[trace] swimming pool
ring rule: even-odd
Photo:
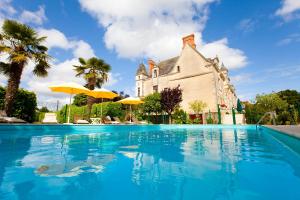
[[[300,140],[263,128],[256,130],[255,126],[214,126],[180,125],[116,126],[66,126],[58,125],[41,126],[37,125],[9,126],[0,126],[0,199],[128,199],[132,200],[139,199],[262,199],[300,199]]]

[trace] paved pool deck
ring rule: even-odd
[[[275,125],[277,126],[273,125],[265,125],[265,127],[269,127],[268,128],[282,132],[283,132],[294,137],[296,137],[300,139],[300,125]]]

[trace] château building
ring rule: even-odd
[[[180,105],[180,107],[192,115],[192,112],[189,107],[189,103],[195,100],[200,100],[204,102],[208,105],[205,111],[217,112],[218,105],[224,110],[230,111],[232,107],[236,107],[237,98],[234,87],[231,83],[228,73],[228,69],[219,61],[218,57],[212,58],[206,58],[196,49],[196,45],[194,39],[194,34],[192,34],[182,38],[183,44],[181,52],[179,56],[167,59],[163,61],[157,62],[150,59],[148,61],[148,70],[144,64],[139,64],[136,74],[136,96],[144,97],[154,92],[159,92],[168,87],[173,88],[179,85],[183,92],[183,100]]]

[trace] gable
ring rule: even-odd
[[[186,45],[182,51],[180,56],[170,72],[172,73],[176,73],[177,71],[177,66],[181,67],[180,68],[180,73],[178,73],[178,76],[183,76],[195,74],[202,73],[210,72],[210,70],[207,66],[211,64],[205,57],[196,50],[190,46],[188,45]]]

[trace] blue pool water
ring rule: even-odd
[[[150,199],[236,199],[240,200],[251,199],[300,199],[300,140],[264,128],[257,131],[255,126],[156,126],[0,126],[0,199],[56,199]]]

